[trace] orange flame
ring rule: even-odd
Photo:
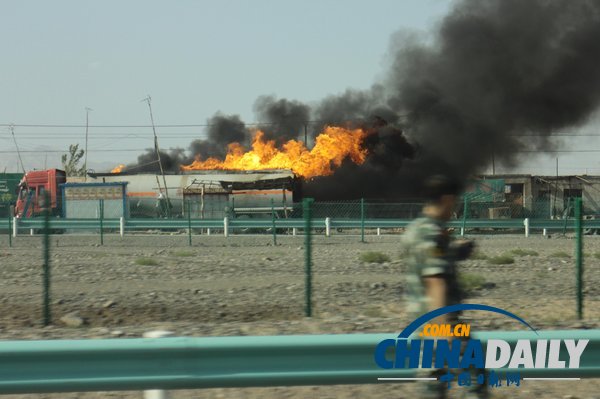
[[[211,157],[203,161],[198,157],[191,165],[182,165],[181,169],[185,171],[200,170],[252,170],[275,169],[290,169],[296,174],[306,178],[330,175],[339,167],[344,159],[348,158],[357,164],[361,164],[366,160],[367,150],[362,147],[362,143],[367,133],[361,129],[352,130],[339,127],[326,127],[324,131],[316,138],[314,147],[309,151],[301,141],[291,140],[282,145],[281,149],[276,148],[275,142],[271,140],[265,140],[263,131],[257,131],[253,139],[251,150],[247,151],[238,143],[229,144],[228,153],[223,161]]]
[[[121,173],[125,167],[125,165],[123,164],[121,164],[111,170],[111,173]]]

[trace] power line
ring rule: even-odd
[[[40,132],[19,132],[20,139],[28,140],[49,139],[69,139],[80,138],[79,134],[60,133],[60,135],[49,133],[53,136],[44,135],[40,135]],[[149,138],[138,134],[132,134],[129,132],[111,132],[102,135],[101,137],[89,137],[89,140],[103,140],[115,138],[130,139],[142,139],[146,140]],[[163,137],[171,139],[206,139],[206,134],[202,133],[162,132]],[[600,137],[600,134],[563,134],[559,135],[554,135],[549,138],[558,137]],[[521,138],[534,137],[545,137],[541,135],[529,135],[525,136],[506,136],[509,137],[517,137]],[[0,138],[11,138],[8,136],[0,136]]]
[[[600,153],[600,149],[589,149],[587,150],[529,150],[513,151],[510,153],[538,153],[542,154],[549,153]],[[155,150],[151,148],[133,148],[131,149],[90,149],[90,152],[120,152],[151,151]],[[21,150],[20,153],[66,153],[66,150],[57,150],[52,149],[48,150]],[[164,148],[160,151],[185,151],[185,149],[178,147],[172,147],[168,148]],[[14,153],[14,151],[1,151],[0,149],[0,153]]]
[[[6,127],[10,126],[21,127],[44,128],[85,128],[87,125],[75,124],[23,124],[5,123],[0,125]],[[339,124],[355,122],[369,122],[368,119],[355,118],[357,119],[331,120],[313,120],[299,121],[300,124],[322,124],[326,123],[335,124]],[[181,128],[204,127],[209,127],[214,126],[217,124],[209,123],[194,123],[192,124],[174,124],[154,125],[154,127],[157,128]],[[89,125],[88,128],[152,128],[152,125]],[[239,124],[244,126],[281,125],[283,122],[240,122]],[[405,117],[408,115],[399,115],[399,117]]]
[[[104,149],[90,150],[90,152],[130,152],[151,151],[154,149],[146,148],[144,149]],[[63,150],[22,150],[21,153],[67,153],[67,151]],[[7,153],[12,154],[16,151],[0,151],[0,153]],[[169,148],[168,151],[174,150],[177,151],[182,150],[179,148]]]

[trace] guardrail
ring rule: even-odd
[[[271,229],[274,224],[277,229],[304,229],[304,220],[299,218],[279,219],[224,219],[117,219],[102,219],[102,229],[120,230],[122,235],[126,231],[157,229],[188,229],[191,225],[191,229],[215,229],[219,230],[228,229]],[[455,220],[448,222],[449,227],[460,229],[523,229],[527,231],[533,229],[544,230],[574,230],[576,226],[576,221],[572,219],[562,220],[523,219],[470,219],[465,221]],[[342,219],[320,218],[312,220],[312,227],[318,229],[349,229],[388,229],[405,227],[413,220],[401,219]],[[100,219],[69,219],[51,218],[50,223],[50,229],[81,230],[96,230],[101,228]],[[22,230],[39,230],[44,228],[44,218],[28,218],[26,219],[12,219],[10,225],[14,236]],[[582,228],[587,229],[600,229],[600,219],[582,220]],[[9,220],[0,220],[0,229],[9,229]]]
[[[213,388],[220,387],[242,387],[380,383],[377,377],[412,377],[412,369],[379,369],[374,360],[374,348],[383,339],[395,338],[397,334],[350,334],[336,335],[188,338],[29,341],[0,341],[0,390],[2,394],[123,390]],[[513,346],[520,339],[590,339],[580,361],[580,367],[575,369],[517,369],[523,377],[600,377],[600,330],[568,330],[564,331],[524,332],[486,332],[473,335],[484,342],[491,338],[505,340]],[[565,345],[561,345],[561,359],[566,359]]]

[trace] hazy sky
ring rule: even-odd
[[[284,0],[174,1],[41,1],[1,1],[0,48],[0,124],[13,124],[26,169],[60,166],[60,153],[72,143],[85,144],[85,127],[30,127],[18,125],[85,125],[85,107],[90,107],[89,166],[98,170],[133,161],[141,149],[152,147],[152,133],[150,128],[100,128],[93,125],[149,125],[148,106],[139,100],[151,94],[155,120],[158,125],[202,124],[217,111],[239,115],[247,122],[256,121],[252,109],[256,97],[267,94],[308,102],[316,102],[327,95],[341,92],[348,88],[368,88],[383,71],[390,35],[399,30],[429,31],[451,6],[452,2],[440,0],[328,0],[288,1]],[[600,173],[599,153],[559,153],[561,173]],[[204,137],[202,127],[184,128],[158,128],[161,148],[186,147],[191,140]],[[15,148],[8,126],[0,126],[0,170],[17,171],[17,160]],[[545,154],[517,168],[518,172],[553,173],[556,154]],[[569,149],[600,149],[600,138],[584,137],[565,141]],[[584,129],[585,133],[596,134],[598,123]]]

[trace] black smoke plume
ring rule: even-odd
[[[265,137],[270,140],[275,140],[278,145],[293,139],[298,139],[305,129],[310,118],[310,110],[309,106],[297,101],[292,101],[284,99],[277,99],[272,96],[260,96],[253,105],[258,121],[265,122],[257,127],[265,133]]]
[[[418,148],[414,159],[401,161],[401,167],[386,168],[368,161],[364,166],[346,165],[333,176],[316,179],[306,185],[305,193],[319,198],[338,199],[342,189],[346,198],[415,196],[419,194],[421,181],[430,174],[447,173],[464,180],[490,163],[492,156],[509,164],[517,161],[519,149],[539,150],[552,148],[551,134],[563,128],[583,124],[598,107],[600,98],[600,2],[583,0],[561,1],[539,0],[466,0],[458,3],[449,15],[444,18],[430,41],[398,35],[393,38],[391,46],[392,64],[379,97],[374,90],[363,92],[348,92],[341,96],[326,99],[317,113],[326,119],[349,118],[349,108],[359,116],[378,104],[394,112],[401,121],[407,136]],[[383,157],[403,158],[397,150],[389,150]],[[534,139],[525,136],[536,134]]]
[[[123,171],[125,172],[138,173],[159,173],[161,172],[156,151],[157,150],[148,148],[146,152],[138,156],[136,163],[126,165]],[[179,171],[181,163],[187,160],[183,149],[175,149],[167,152],[163,150],[159,151],[162,166],[165,172],[173,173]]]
[[[191,153],[203,159],[211,157],[223,158],[227,152],[228,143],[237,142],[244,145],[248,144],[250,134],[245,125],[238,115],[225,115],[218,113],[207,121],[207,127],[206,132],[207,136],[207,140],[195,140],[190,145],[190,149]]]
[[[214,157],[222,159],[227,153],[228,144],[234,142],[238,142],[244,145],[248,144],[251,135],[244,123],[238,115],[225,115],[219,112],[207,121],[206,133],[207,139],[203,140],[195,140],[190,143],[189,148],[189,152],[192,156],[186,156],[184,149],[175,149],[167,152],[160,150],[160,155],[162,166],[165,172],[172,173],[176,173],[180,172],[180,166],[190,164],[197,156],[204,160],[210,157]],[[145,153],[138,156],[137,162],[126,166],[124,170],[128,172],[137,173],[160,173],[160,167],[158,163],[158,158],[155,149],[147,149]]]

